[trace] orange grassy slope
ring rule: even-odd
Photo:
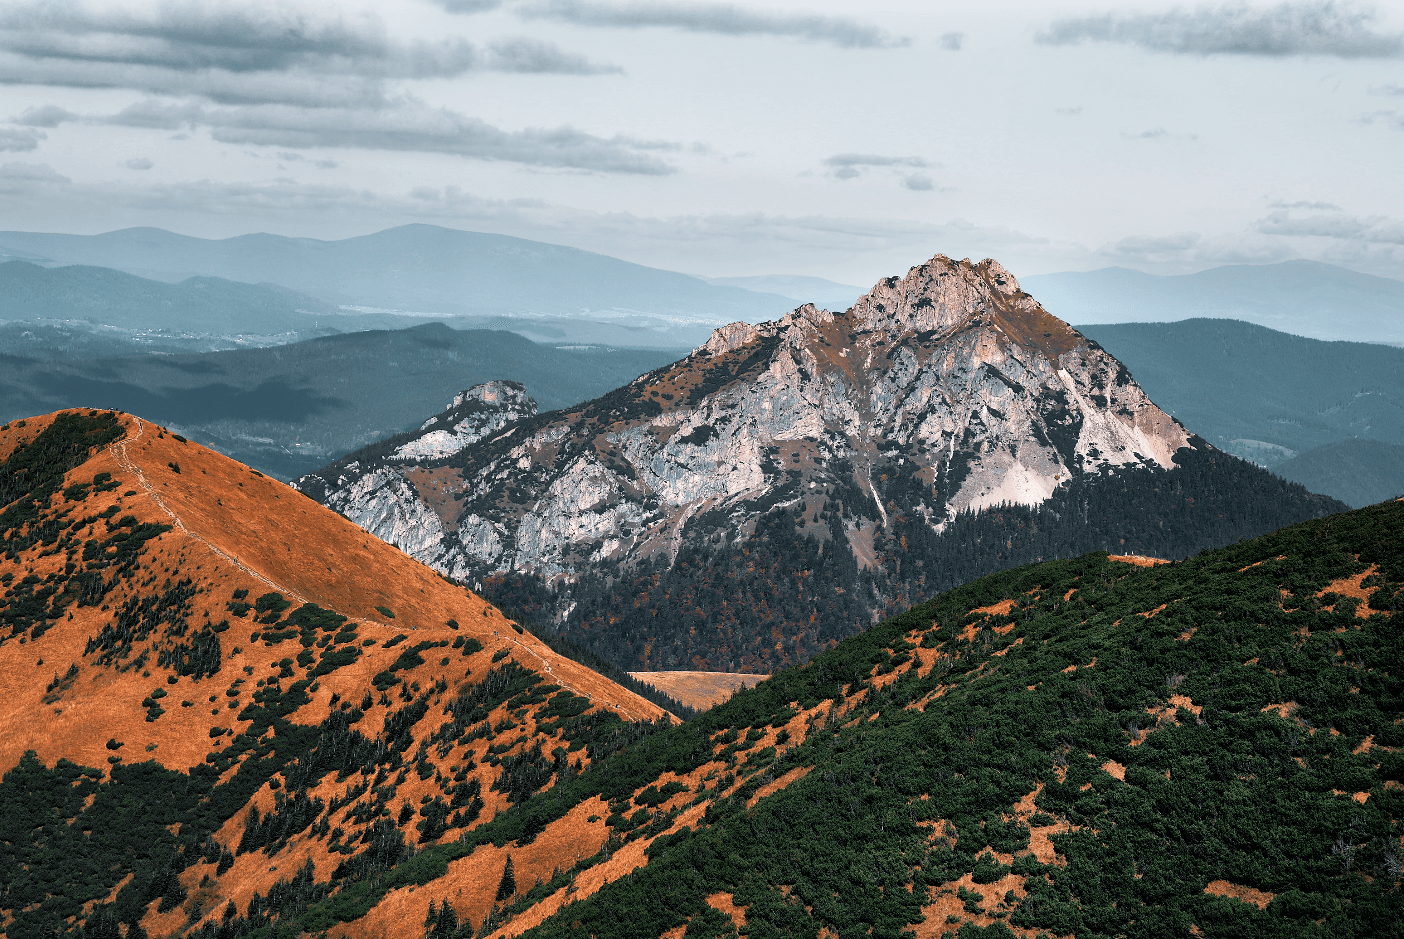
[[[755,674],[695,671],[661,671],[657,672],[630,672],[630,677],[646,683],[663,692],[682,704],[697,710],[705,710],[723,702],[740,689],[752,687],[767,676]]]
[[[13,607],[21,591],[53,585],[53,597],[33,625],[0,636],[0,772],[11,771],[30,750],[48,767],[62,758],[90,768],[152,760],[177,771],[214,761],[230,778],[251,753],[222,749],[251,728],[260,695],[281,693],[297,678],[307,699],[286,719],[315,727],[337,711],[356,715],[356,728],[370,738],[389,733],[388,716],[424,704],[404,757],[421,769],[375,781],[394,796],[381,798],[382,817],[441,796],[454,784],[479,780],[484,822],[506,806],[505,793],[492,791],[500,762],[543,742],[547,753],[558,744],[539,731],[546,696],[578,696],[584,714],[611,711],[627,722],[663,718],[661,709],[518,631],[492,605],[279,482],[135,416],[117,415],[123,435],[70,470],[33,525],[57,527],[60,537],[0,558],[0,592]],[[327,829],[345,829],[347,843],[364,827],[365,801],[327,811],[319,838],[309,833],[290,839],[274,866],[258,851],[244,853],[216,877],[215,864],[195,864],[180,879],[210,917],[232,901],[239,907],[310,860],[323,881],[343,859],[326,838]],[[537,684],[527,707],[494,703],[479,740],[445,737],[453,695],[514,663]],[[197,634],[218,638],[217,671],[195,675],[169,664],[182,642]],[[32,443],[65,411],[0,428],[0,462]],[[276,776],[214,836],[231,853],[237,848],[251,806],[265,813],[275,806]],[[204,918],[188,904],[160,915],[153,903],[142,924],[152,936],[184,932]],[[335,631],[297,633],[295,615],[307,603],[347,618]],[[332,774],[308,793],[329,803],[351,787]],[[133,621],[155,626],[126,644],[112,638]],[[107,587],[99,602],[84,604],[84,575]],[[579,848],[591,854],[598,846],[590,825]],[[124,568],[120,548],[129,532],[135,548]],[[416,814],[399,825],[414,845]],[[277,594],[266,613],[249,606]],[[453,841],[471,823],[436,837]],[[156,531],[169,527],[139,544],[135,533]],[[571,750],[577,767],[589,757]],[[0,926],[14,913],[0,910]]]

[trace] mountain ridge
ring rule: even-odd
[[[195,238],[155,229],[129,229],[92,236],[0,231],[0,244],[60,263],[79,263],[120,269],[140,276],[182,280],[195,274],[255,283],[275,283],[329,302],[437,314],[525,313],[580,317],[585,312],[611,311],[717,323],[754,314],[774,315],[787,305],[783,298],[728,286],[713,286],[693,276],[638,265],[593,252],[508,236],[415,224],[333,241],[258,233],[217,240]]]
[[[254,908],[303,866],[348,884],[404,859],[406,839],[430,845],[514,805],[556,775],[578,772],[621,731],[668,716],[660,708],[552,650],[495,608],[272,479],[140,418],[85,408],[0,426],[0,569],[0,691],[6,698],[0,741],[7,813],[0,825],[0,901],[7,937],[48,935],[75,914],[97,932],[127,923],[127,935],[162,934],[217,922],[226,903]],[[30,822],[25,805],[74,788],[88,796],[72,808],[84,822]],[[487,736],[499,747],[479,763],[451,750]],[[262,847],[289,848],[281,876]],[[558,755],[541,757],[541,744],[561,733]],[[446,697],[472,703],[429,714]],[[49,876],[68,879],[67,889],[50,892]],[[225,883],[218,898],[204,887],[217,876]],[[398,821],[384,806],[398,790]],[[376,795],[358,802],[375,777]]]
[[[801,660],[872,620],[979,573],[1048,556],[1045,549],[1076,553],[1093,548],[1183,554],[1342,506],[1254,472],[1194,437],[1147,398],[1126,369],[1096,344],[1044,310],[997,261],[957,261],[940,255],[900,277],[886,278],[844,314],[802,305],[775,322],[721,326],[694,354],[575,409],[527,417],[438,458],[408,463],[372,446],[295,482],[297,487],[450,576],[476,585],[628,670],[764,670]],[[690,631],[637,616],[655,589],[661,596],[689,598],[681,619],[698,624]],[[735,593],[737,583],[748,583],[740,614],[707,606]],[[777,611],[759,597],[766,582],[788,584]],[[757,602],[768,610],[755,618],[743,608]],[[1053,521],[1067,511],[1079,520],[1073,526]],[[636,600],[615,608],[620,591]]]

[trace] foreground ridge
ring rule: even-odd
[[[0,689],[8,705],[0,717],[0,805],[0,915],[9,938],[69,932],[106,936],[179,933],[270,901],[293,880],[317,896],[382,876],[416,849],[467,838],[555,778],[583,772],[603,753],[669,716],[656,706],[547,647],[492,606],[272,479],[137,417],[87,409],[18,421],[0,428]]]

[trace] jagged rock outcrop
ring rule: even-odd
[[[458,394],[445,412],[429,419],[420,427],[421,435],[398,446],[391,455],[393,460],[433,460],[448,457],[510,423],[536,414],[536,403],[519,383],[499,380],[477,385]]]
[[[939,534],[960,517],[1002,506],[1041,506],[1060,491],[1089,479],[1170,471],[1192,440],[1188,431],[1150,401],[1120,362],[1040,306],[1000,264],[936,257],[900,278],[886,278],[845,313],[802,306],[775,322],[724,326],[693,354],[575,410],[521,418],[452,452],[406,461],[403,446],[375,464],[336,465],[296,485],[449,576],[469,580],[526,574],[558,587],[602,577],[611,585],[641,565],[668,571],[683,551],[728,551],[757,538],[761,518],[783,508],[795,536],[812,545],[785,553],[850,554],[857,567],[877,572],[899,564],[911,540]],[[558,622],[575,621],[573,585],[550,604]],[[887,586],[869,584],[866,602],[875,611],[894,595]],[[788,626],[769,623],[784,661]],[[684,644],[675,652],[695,665],[700,653]],[[928,586],[936,571],[927,569],[916,582]]]

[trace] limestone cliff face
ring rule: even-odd
[[[475,386],[458,394],[445,412],[430,418],[421,426],[419,435],[397,447],[390,458],[402,461],[426,461],[446,458],[511,423],[536,414],[536,402],[528,396],[520,383],[505,381],[492,381]]]
[[[492,380],[458,393],[445,411],[428,419],[409,439],[397,438],[391,447],[370,458],[347,460],[317,474],[306,475],[293,484],[371,533],[415,557],[425,559],[436,556],[444,540],[445,522],[424,500],[404,471],[425,463],[450,457],[514,422],[536,415],[537,405],[518,382]],[[490,553],[485,545],[478,545],[479,552]]]
[[[1040,306],[1001,265],[938,256],[901,277],[886,278],[846,313],[801,306],[777,322],[723,326],[692,355],[574,410],[538,416],[522,388],[500,381],[470,389],[412,438],[373,458],[340,463],[295,484],[359,524],[450,576],[467,579],[515,569],[568,580],[583,572],[649,557],[673,558],[688,540],[745,538],[761,513],[783,504],[803,519],[838,501],[847,507],[843,532],[860,562],[871,563],[872,531],[895,513],[919,516],[938,531],[959,512],[1010,503],[1037,505],[1072,478],[1134,466],[1172,468],[1172,456],[1189,442],[1186,431],[1150,401],[1119,362]]]

